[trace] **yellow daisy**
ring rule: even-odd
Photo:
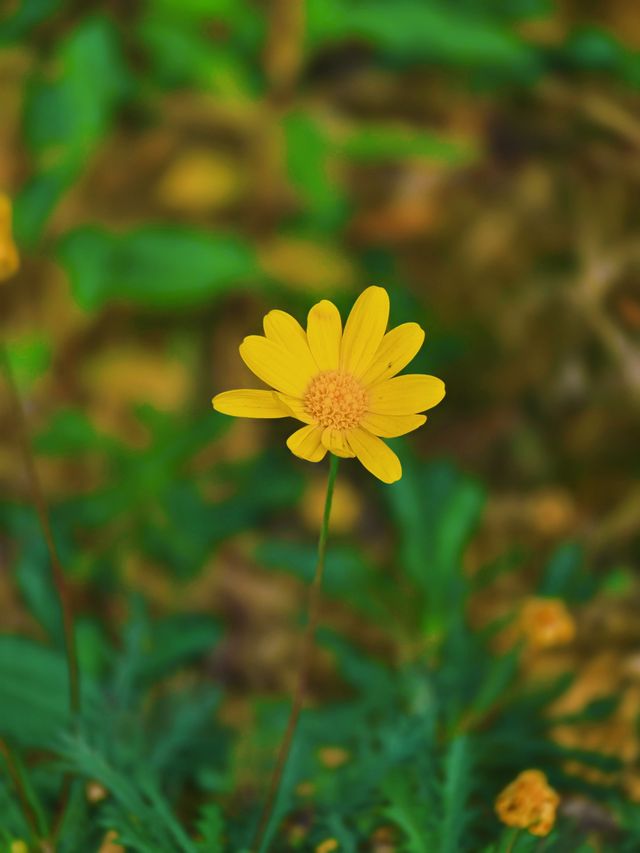
[[[415,357],[424,340],[424,331],[417,323],[408,322],[386,332],[389,313],[389,296],[383,288],[373,286],[366,289],[355,302],[343,330],[339,310],[330,302],[324,299],[309,310],[306,330],[288,313],[273,309],[264,318],[264,336],[252,335],[245,338],[239,348],[240,355],[252,372],[274,390],[234,390],[217,394],[211,402],[217,411],[233,416],[260,418],[294,417],[305,424],[288,438],[287,445],[296,456],[314,462],[322,460],[328,451],[340,457],[357,457],[366,469],[387,484],[399,480],[403,472],[398,457],[381,439],[400,436],[424,425],[427,416],[420,413],[437,405],[445,395],[444,382],[434,376],[419,374],[395,375]]]

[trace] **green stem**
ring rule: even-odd
[[[7,774],[13,785],[19,802],[26,820],[29,826],[34,841],[39,842],[43,837],[40,829],[36,812],[32,805],[29,795],[23,780],[19,763],[8,744],[4,739],[0,738],[0,755],[4,758]]]
[[[331,454],[323,518],[319,538],[316,568],[313,580],[308,593],[308,617],[303,638],[293,702],[285,732],[280,746],[276,763],[271,779],[259,826],[252,849],[262,851],[293,740],[298,721],[304,702],[310,665],[315,646],[315,636],[319,612],[331,507],[339,460],[337,456]]]
[[[74,624],[70,592],[58,553],[51,527],[46,504],[36,467],[23,406],[13,374],[8,354],[4,347],[0,347],[0,356],[9,388],[11,408],[14,414],[22,459],[26,470],[32,498],[49,554],[53,580],[62,613],[64,636],[69,678],[69,703],[72,714],[77,714],[80,709],[80,699],[78,665],[74,634]]]

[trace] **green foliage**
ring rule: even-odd
[[[39,847],[23,807],[62,853],[98,850],[107,830],[131,853],[247,852],[253,841],[277,744],[287,723],[288,701],[261,694],[274,686],[260,669],[277,645],[278,589],[311,582],[317,547],[292,519],[305,487],[303,468],[283,450],[255,450],[238,458],[224,439],[229,420],[209,410],[210,386],[193,385],[194,413],[171,414],[127,403],[127,418],[145,439],[100,427],[101,388],[86,409],[80,367],[92,336],[161,337],[172,324],[208,327],[214,309],[254,311],[271,287],[303,311],[313,298],[261,270],[261,249],[283,234],[303,237],[347,260],[357,279],[388,278],[398,321],[421,320],[433,310],[416,291],[402,286],[400,259],[351,221],[370,189],[382,233],[400,218],[447,206],[449,185],[412,183],[414,173],[441,177],[482,163],[481,111],[464,102],[447,129],[438,97],[421,91],[402,117],[384,115],[379,77],[396,72],[395,88],[437,87],[444,73],[469,96],[501,87],[521,105],[539,81],[558,71],[578,93],[586,77],[640,85],[640,55],[604,29],[579,25],[547,45],[527,38],[523,22],[560,13],[548,0],[306,0],[296,98],[275,97],[264,57],[274,5],[240,0],[145,0],[93,9],[62,0],[22,0],[1,15],[0,46],[15,49],[23,76],[20,154],[5,172],[23,179],[15,203],[15,228],[23,259],[29,317],[51,309],[45,268],[57,259],[70,286],[70,304],[46,328],[11,342],[9,356],[34,429],[38,461],[71,463],[61,496],[50,500],[52,529],[72,591],[82,687],[80,714],[70,714],[61,612],[37,516],[24,499],[23,483],[1,495],[0,519],[11,584],[0,588],[3,607],[20,612],[0,641],[0,736],[16,757],[21,798],[4,759],[0,760],[0,846],[20,837]],[[557,726],[592,726],[608,722],[620,709],[617,695],[601,696],[574,713],[550,713],[550,707],[573,683],[569,673],[532,685],[523,674],[523,648],[496,651],[496,638],[513,613],[478,629],[469,604],[518,572],[519,591],[562,599],[578,609],[599,594],[628,592],[631,572],[623,568],[603,583],[588,567],[582,544],[564,541],[552,549],[537,580],[524,590],[527,550],[512,543],[469,578],[463,561],[484,509],[485,487],[449,460],[425,461],[398,441],[405,476],[391,487],[362,486],[367,518],[351,538],[332,537],[327,551],[322,630],[305,708],[262,849],[310,851],[331,836],[345,853],[370,849],[375,831],[391,825],[399,853],[557,853],[597,849],[565,814],[546,841],[499,826],[494,798],[523,768],[540,767],[562,794],[577,792],[605,804],[617,823],[612,847],[605,832],[599,849],[640,850],[640,817],[618,790],[587,780],[621,771],[620,759],[587,747],[562,748],[553,732]],[[123,216],[109,198],[92,207],[98,158],[107,140],[124,155],[138,133],[157,154],[219,145],[245,158],[261,202],[256,216],[249,186],[247,209],[199,207],[180,221]],[[467,343],[434,320],[432,346],[417,368],[451,367]],[[389,235],[412,244],[411,264],[429,262],[433,229]],[[209,331],[195,342],[188,366],[212,361]],[[254,138],[261,129],[275,161],[274,174],[267,174]],[[246,623],[265,604],[264,622],[244,647]],[[90,472],[90,489],[73,490],[73,465]],[[611,122],[628,144],[632,122],[615,114]],[[85,784],[100,783],[106,796],[89,802]],[[501,109],[482,115],[500,137]],[[228,594],[236,563],[247,586]],[[360,101],[350,84],[360,71],[367,83]],[[326,747],[344,751],[335,767],[322,758]],[[144,566],[144,582],[127,577],[131,562]],[[380,172],[383,187],[369,188],[366,175]],[[17,286],[5,300],[9,310],[22,298]],[[336,87],[331,109],[324,109],[322,93]],[[245,579],[258,571],[269,592]],[[572,761],[586,768],[584,776],[568,774]],[[267,212],[264,196],[283,194]],[[395,173],[406,175],[406,183],[385,183]],[[359,176],[362,199],[349,190]],[[599,169],[614,159],[601,150]],[[57,333],[69,346],[61,359]],[[39,389],[51,379],[51,400]]]
[[[129,302],[149,308],[169,309],[177,307],[189,307],[211,301],[240,284],[251,284],[257,272],[255,257],[249,245],[234,237],[212,236],[208,234],[157,227],[150,227],[125,235],[112,235],[102,230],[86,228],[68,234],[59,246],[60,256],[69,273],[75,297],[80,305],[87,310],[94,310],[107,302]]]

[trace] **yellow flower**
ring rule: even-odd
[[[315,853],[331,853],[339,849],[339,844],[335,838],[329,838],[317,845],[315,849]]]
[[[531,597],[524,602],[518,620],[518,627],[529,647],[540,650],[565,645],[572,642],[576,633],[576,627],[574,619],[563,601],[557,598]]]
[[[329,769],[336,769],[348,762],[350,758],[350,753],[341,747],[333,746],[324,747],[319,750],[318,757],[323,766]]]
[[[417,323],[409,322],[386,332],[389,313],[388,293],[382,287],[369,287],[357,298],[343,330],[339,310],[326,299],[318,303],[309,312],[306,332],[292,316],[280,310],[270,311],[263,320],[265,336],[253,335],[245,338],[239,349],[241,357],[254,374],[275,390],[233,390],[216,395],[211,402],[216,410],[232,416],[262,418],[295,417],[306,425],[289,436],[286,444],[296,456],[314,462],[322,460],[328,451],[340,457],[357,457],[366,469],[386,483],[396,482],[403,475],[397,455],[380,439],[403,435],[423,425],[427,416],[420,413],[438,404],[445,395],[444,383],[434,376],[415,374],[396,376],[414,357],[423,343],[425,333]]]
[[[11,842],[9,850],[9,853],[28,853],[28,846],[23,840],[19,839]]]
[[[19,256],[12,235],[12,208],[10,200],[7,196],[0,192],[0,281],[7,279],[13,275],[19,268]]]
[[[559,799],[557,792],[548,784],[546,776],[542,771],[531,769],[523,772],[498,795],[495,802],[496,813],[501,821],[508,826],[526,829],[532,834],[538,836],[547,836],[554,825]]]

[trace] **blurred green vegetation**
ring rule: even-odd
[[[302,316],[320,298],[332,298],[344,313],[361,288],[379,282],[391,292],[393,324],[416,319],[428,332],[415,368],[444,377],[449,396],[411,440],[394,442],[405,469],[401,482],[383,488],[347,461],[340,470],[311,693],[269,829],[272,851],[311,850],[333,838],[344,853],[640,850],[638,555],[638,403],[640,395],[638,248],[640,21],[634,0],[305,0],[106,0],[10,0],[0,15],[0,189],[13,196],[22,270],[0,286],[0,325],[25,407],[55,537],[72,592],[81,669],[82,714],[70,718],[63,629],[47,553],[21,461],[11,398],[1,396],[0,738],[0,846],[22,838],[31,850],[86,851],[240,851],[249,849],[287,715],[297,659],[305,588],[313,573],[325,467],[302,463],[286,452],[283,423],[234,422],[210,410],[211,394],[248,383],[236,346],[273,306]],[[563,799],[555,829],[545,840],[500,825],[493,802],[505,785],[527,768],[541,768]],[[523,625],[522,604],[551,602],[566,637],[555,624]]]

